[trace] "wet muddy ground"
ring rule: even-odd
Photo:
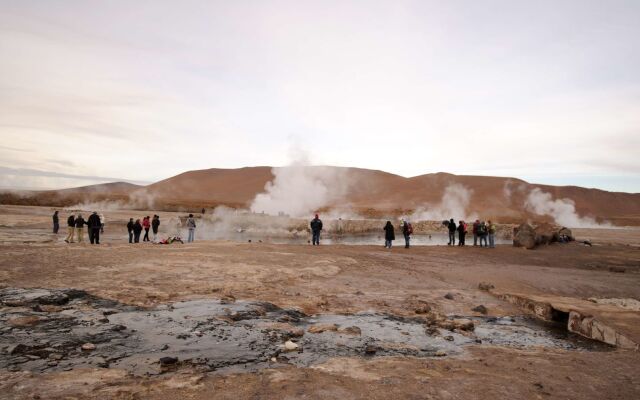
[[[565,332],[562,327],[541,323],[529,317],[487,317],[435,316],[431,313],[421,316],[407,317],[369,312],[341,315],[327,314],[308,316],[298,310],[280,308],[270,303],[221,300],[197,300],[157,306],[151,309],[133,307],[92,296],[81,290],[69,289],[58,290],[5,288],[0,291],[0,348],[5,355],[0,360],[0,367],[15,371],[64,371],[87,366],[124,369],[136,375],[154,375],[187,363],[202,371],[233,369],[253,370],[272,366],[277,363],[308,367],[335,357],[370,357],[389,356],[440,357],[462,354],[466,347],[481,344],[522,348],[543,347],[579,351],[606,351],[612,348]]]

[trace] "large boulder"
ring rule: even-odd
[[[574,240],[570,229],[547,223],[543,223],[535,227],[525,223],[514,229],[513,245],[516,247],[524,247],[528,249],[532,249],[539,245],[550,244],[556,242],[566,242]]]
[[[528,249],[533,249],[536,245],[536,234],[534,229],[530,224],[524,223],[518,227],[514,229],[513,245],[516,247],[524,247]]]

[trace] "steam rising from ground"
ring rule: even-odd
[[[137,190],[129,194],[129,200],[106,200],[96,201],[86,200],[80,203],[64,208],[66,210],[77,210],[92,211],[101,210],[105,211],[126,210],[146,210],[153,209],[155,205],[155,196],[149,193],[145,189]]]
[[[349,180],[346,169],[330,167],[295,164],[287,167],[273,168],[274,180],[265,184],[265,192],[257,195],[250,206],[250,211],[275,215],[282,213],[295,217],[307,216],[339,199],[345,195],[349,186]]]
[[[539,188],[534,188],[528,195],[525,201],[525,208],[529,211],[533,212],[539,215],[547,215],[552,217],[557,224],[573,228],[612,227],[607,223],[601,224],[591,217],[581,217],[577,214],[574,201],[569,198],[552,200],[552,194],[543,191]]]
[[[461,184],[455,183],[446,187],[443,193],[440,203],[434,206],[429,206],[423,207],[416,210],[410,218],[415,221],[421,220],[436,221],[448,220],[452,218],[456,221],[461,220],[469,221],[477,218],[475,214],[467,214],[468,209],[473,191]]]

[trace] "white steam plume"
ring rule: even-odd
[[[572,228],[583,228],[606,227],[610,227],[610,223],[598,223],[593,217],[581,217],[577,214],[574,201],[568,198],[552,200],[552,194],[543,191],[539,188],[535,188],[530,192],[525,201],[525,209],[539,215],[544,215],[551,216],[557,224]]]
[[[467,211],[473,191],[461,184],[455,183],[448,185],[445,189],[440,203],[434,206],[427,206],[416,210],[410,218],[415,221],[423,220],[436,221],[448,220],[453,217],[455,221],[462,219],[468,221],[477,218],[475,214],[467,214]]]

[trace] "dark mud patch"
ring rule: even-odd
[[[361,356],[366,357],[390,356],[435,357],[460,354],[469,346],[482,344],[523,348],[544,347],[572,350],[603,350],[607,347],[525,317],[507,318],[478,317],[467,319],[463,329],[458,316],[452,316],[437,325],[425,318],[407,318],[375,313],[308,316],[297,310],[280,308],[270,303],[240,301],[229,303],[213,300],[201,300],[175,303],[146,310],[95,297],[79,290],[13,289],[0,289],[0,368],[35,371],[66,370],[83,367],[121,368],[140,375],[161,373],[186,365],[204,371],[237,369],[250,370],[284,363],[299,366],[309,366],[333,357]]]

